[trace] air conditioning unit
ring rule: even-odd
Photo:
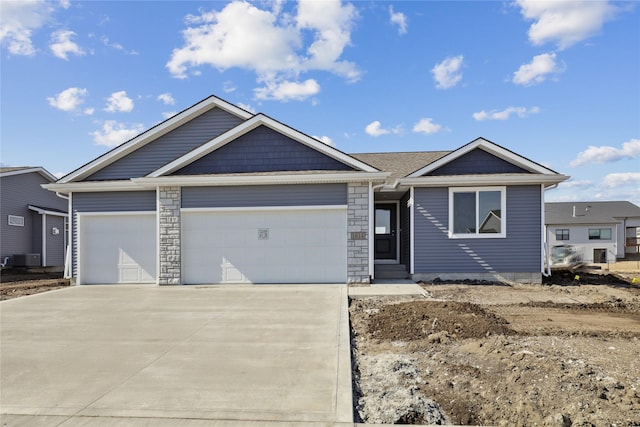
[[[41,266],[41,254],[17,254],[13,256],[13,266],[18,267],[37,267]]]

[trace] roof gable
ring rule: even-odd
[[[158,177],[172,174],[199,160],[257,128],[263,126],[272,130],[288,138],[293,142],[301,144],[321,154],[358,171],[373,172],[378,172],[377,169],[313,138],[262,114],[259,114],[203,145],[147,175],[149,177]]]
[[[214,96],[210,96],[157,125],[90,162],[72,172],[59,180],[60,184],[82,180],[96,173],[106,167],[161,137],[214,108],[219,108],[237,117],[242,120],[246,120],[253,116],[252,114],[234,105]]]
[[[532,173],[524,169],[517,165],[496,156],[488,152],[481,148],[476,148],[456,158],[436,169],[426,174],[431,176],[450,175],[485,174],[508,173]]]
[[[0,169],[0,177],[12,176],[30,173],[38,173],[49,181],[52,182],[56,182],[57,178],[52,174],[42,167],[4,167]]]
[[[174,172],[170,175],[192,175],[215,174],[267,172],[286,171],[307,171],[330,170],[339,171],[355,169],[314,149],[298,142],[266,126],[261,125],[193,162]]]
[[[465,156],[474,151],[480,150],[517,168],[520,173],[533,173],[549,175],[555,175],[556,172],[487,140],[483,138],[479,138],[462,147],[419,169],[407,176],[413,178],[428,175],[438,175],[437,170],[444,168],[448,165],[449,172],[454,172],[457,168],[462,174],[460,165],[466,165],[465,169],[469,167],[468,161],[483,155],[483,153],[475,153],[465,159]],[[458,159],[462,160],[459,166],[449,165]],[[482,172],[485,173],[513,173],[513,170],[506,172]],[[464,172],[464,174],[476,174],[479,172]],[[500,167],[507,169],[504,164]],[[477,167],[483,168],[479,164]]]
[[[241,123],[243,120],[219,108],[213,108],[192,119],[188,122],[159,137],[152,142],[142,146],[124,157],[106,166],[84,179],[88,181],[111,180],[119,180],[145,176],[160,167],[192,150]]]

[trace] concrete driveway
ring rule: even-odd
[[[351,374],[346,285],[293,285],[160,287],[159,286],[82,286],[0,302],[1,347],[0,352],[0,417],[3,425],[113,425],[120,419],[126,425],[148,425],[164,425],[174,420],[203,423],[213,420],[268,421],[312,421],[331,424],[352,422]]]

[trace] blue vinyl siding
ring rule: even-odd
[[[429,175],[453,175],[476,174],[515,173],[530,173],[519,167],[497,157],[481,149],[474,149],[468,153],[444,165],[428,174]]]
[[[415,273],[482,273],[487,271],[459,246],[465,244],[496,272],[539,272],[541,265],[541,187],[535,186],[508,186],[506,193],[506,238],[474,239],[449,239],[448,234],[448,188],[415,188],[415,216],[414,220],[415,244]],[[441,230],[437,226],[445,226],[445,231]]]
[[[347,184],[303,184],[291,185],[259,185],[236,187],[186,187],[182,189],[182,208],[189,208],[249,207],[270,206],[294,206],[317,205],[347,205]]]
[[[284,171],[323,170],[352,170],[352,168],[338,161],[287,137],[265,126],[260,126],[179,170],[172,174],[177,175],[240,173]]]
[[[241,123],[241,119],[219,108],[213,108],[188,122],[100,170],[85,179],[86,181],[117,180],[144,176],[218,136]]]
[[[103,212],[126,212],[149,211],[156,211],[157,204],[155,191],[121,191],[117,192],[98,192],[76,193],[71,194],[73,215],[71,216],[72,236],[73,246],[72,251],[73,257],[72,261],[73,271],[73,276],[77,278],[77,244],[78,240],[77,227],[77,215],[80,213]],[[149,250],[155,250],[153,247]]]

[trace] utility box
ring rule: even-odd
[[[41,266],[41,254],[17,254],[13,256],[13,266],[18,267],[37,267]]]

